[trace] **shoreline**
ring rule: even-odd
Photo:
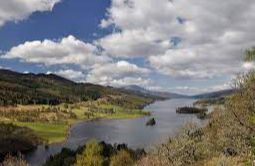
[[[71,128],[77,124],[81,123],[94,121],[107,120],[117,120],[134,119],[146,117],[150,117],[151,115],[152,114],[146,115],[132,115],[131,113],[131,117],[123,117],[125,118],[117,117],[99,117],[92,119],[83,119],[75,120],[69,123],[67,128],[64,140],[60,141],[59,141],[48,143],[42,144],[37,146],[42,146],[57,145],[66,143],[70,135],[71,129]],[[163,100],[152,100],[154,101],[145,104],[140,108],[138,109],[142,111],[146,111],[145,108],[150,105],[153,104],[158,101],[165,101]],[[168,100],[170,99],[165,99]],[[147,112],[143,112],[145,113]],[[133,116],[135,117],[132,117]]]
[[[67,143],[69,136],[70,136],[71,128],[76,125],[80,123],[86,123],[94,121],[107,120],[111,121],[112,120],[122,120],[137,119],[149,116],[147,115],[141,115],[141,116],[129,118],[101,118],[89,119],[79,120],[72,122],[69,124],[68,125],[68,126],[65,138],[63,141],[59,141],[50,143],[40,144],[35,147],[35,149],[31,150],[26,151],[28,152],[23,152],[23,155],[26,156],[30,154],[35,152],[39,147],[44,148],[45,150],[49,147],[52,146],[65,145],[63,144]],[[146,104],[145,108],[147,106]]]
[[[137,133],[138,135],[135,139],[139,140],[143,137],[142,132],[138,132],[138,134],[136,130],[131,131],[126,128],[126,124],[130,124],[133,127],[137,126],[138,123],[138,131],[145,128],[146,117],[140,119],[132,121],[133,120],[128,120],[123,122],[121,121],[111,122],[112,119],[106,118],[101,118],[93,119],[82,121],[78,121],[71,126],[75,125],[80,122],[85,122],[84,125],[80,124],[71,131],[72,135],[69,137],[70,141],[68,140],[66,144],[57,143],[49,145],[49,149],[45,149],[43,146],[39,146],[37,150],[26,155],[26,160],[30,163],[35,163],[38,158],[43,157],[44,162],[49,155],[56,154],[60,152],[63,147],[66,147],[73,150],[77,149],[77,146],[83,145],[91,138],[97,138],[102,141],[106,141],[111,144],[118,143],[127,143],[130,148],[144,148],[146,151],[150,149],[149,147],[158,145],[165,142],[169,138],[164,136],[167,132],[167,135],[171,136],[175,135],[174,131],[177,128],[171,125],[172,121],[166,120],[169,119],[165,116],[164,111],[156,111],[157,107],[150,108],[150,106],[144,109],[154,112],[155,111],[159,116],[165,118],[162,120],[170,124],[170,129],[166,126],[168,131],[162,131],[160,140],[157,135],[157,137],[153,138],[154,133],[158,133],[157,129],[155,131],[150,128],[146,127],[146,129],[151,132],[146,132],[149,136],[153,136],[144,142],[142,141],[139,143],[134,142],[133,139],[124,139],[121,137],[116,139],[114,135],[115,132],[125,137],[126,132],[131,133],[128,137],[133,137],[133,134]],[[171,101],[167,104],[162,104],[159,100],[157,103],[165,110],[169,110],[169,104],[174,107],[170,107],[171,109],[175,107],[176,103],[175,101]],[[120,129],[118,126],[116,132],[112,125],[118,125],[119,123]],[[173,115],[171,114],[177,115],[172,111],[168,111],[168,115]],[[183,125],[181,121],[177,121],[179,122],[181,127]],[[176,100],[180,103],[183,103],[183,101]],[[100,134],[93,134],[94,132],[98,132]],[[105,137],[103,132],[107,132]],[[92,129],[86,130],[87,127]],[[90,121],[92,121],[92,125],[90,125]],[[101,120],[103,122],[96,122]],[[95,129],[98,127],[99,131]],[[77,133],[79,136],[75,137]],[[47,153],[46,158],[44,155]],[[174,120],[178,120],[175,117]],[[104,125],[108,123],[110,125]],[[90,131],[93,133],[90,135]],[[187,121],[189,118],[187,116]],[[127,130],[123,132],[123,130]],[[159,126],[155,127],[158,128]],[[154,116],[154,114],[151,115]],[[78,128],[78,130],[75,129]],[[110,134],[113,133],[113,135]]]

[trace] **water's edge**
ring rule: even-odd
[[[71,126],[69,133],[69,136],[66,141],[62,143],[50,144],[46,150],[44,146],[39,146],[35,151],[28,153],[25,157],[29,163],[33,166],[42,165],[49,156],[53,154],[59,153],[64,146],[71,149],[76,149],[79,145],[84,145],[87,140],[94,138],[100,141],[104,141],[108,143],[127,143],[129,147],[134,148],[147,148],[158,144],[166,140],[170,136],[174,135],[177,129],[185,123],[189,121],[193,121],[200,122],[194,115],[179,115],[175,113],[176,108],[182,106],[190,105],[195,101],[192,99],[171,99],[173,100],[162,101],[158,101],[151,104],[143,108],[152,112],[152,116],[148,117],[142,117],[135,119],[103,119],[95,120],[91,121],[79,122]],[[146,121],[152,117],[155,118],[157,123],[156,126],[150,127],[146,127]]]

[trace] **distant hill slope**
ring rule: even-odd
[[[201,94],[193,96],[191,97],[194,98],[202,99],[211,98],[219,98],[229,96],[235,93],[237,90],[231,89],[226,90],[218,91],[214,92]]]
[[[151,91],[136,85],[131,85],[129,86],[123,87],[120,89],[127,91],[128,91],[138,94],[146,96],[149,96],[163,99],[178,98],[187,98],[188,96],[177,94],[176,93],[164,92]]]
[[[134,104],[134,101],[142,103],[147,102],[151,102],[151,98],[140,97],[136,95],[129,93],[128,94],[111,87],[107,87],[86,83],[77,83],[53,74],[25,74],[7,70],[0,69],[0,105],[25,104],[48,104],[71,103],[78,102],[90,100],[95,100],[101,98],[105,98],[111,102],[115,102],[119,104]]]

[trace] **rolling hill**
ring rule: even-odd
[[[146,89],[136,85],[129,85],[131,86],[122,87],[121,89],[125,91],[129,91],[136,94],[140,95],[149,96],[154,96],[156,98],[166,99],[179,98],[187,98],[188,96],[175,93],[166,92],[152,91]]]
[[[236,91],[237,93],[237,90],[231,89],[226,89],[228,90],[223,90],[214,92],[206,93],[192,96],[192,98],[201,99],[215,98],[219,98],[228,96],[233,95]]]
[[[136,94],[128,93],[119,90],[112,87],[107,87],[86,83],[77,83],[56,75],[52,74],[31,74],[33,73],[25,74],[7,70],[0,69],[0,105],[27,104],[47,104],[54,105],[62,103],[72,103],[90,100],[94,100],[102,98],[110,102],[114,102],[118,104],[134,104],[134,102],[139,103],[137,102],[141,101],[141,103],[147,102],[151,102],[152,99],[150,97],[140,96]]]

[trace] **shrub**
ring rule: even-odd
[[[96,140],[90,140],[86,145],[86,147],[83,153],[82,154],[77,156],[76,164],[74,165],[79,166],[102,166],[104,161],[102,156],[103,148]]]
[[[133,159],[129,152],[125,150],[120,150],[122,151],[119,151],[116,155],[112,156],[110,162],[110,166],[132,166],[134,164],[134,160]]]
[[[24,160],[23,159],[21,156],[16,157],[10,156],[12,155],[7,155],[5,159],[1,165],[0,163],[0,166],[28,166],[27,162]]]

